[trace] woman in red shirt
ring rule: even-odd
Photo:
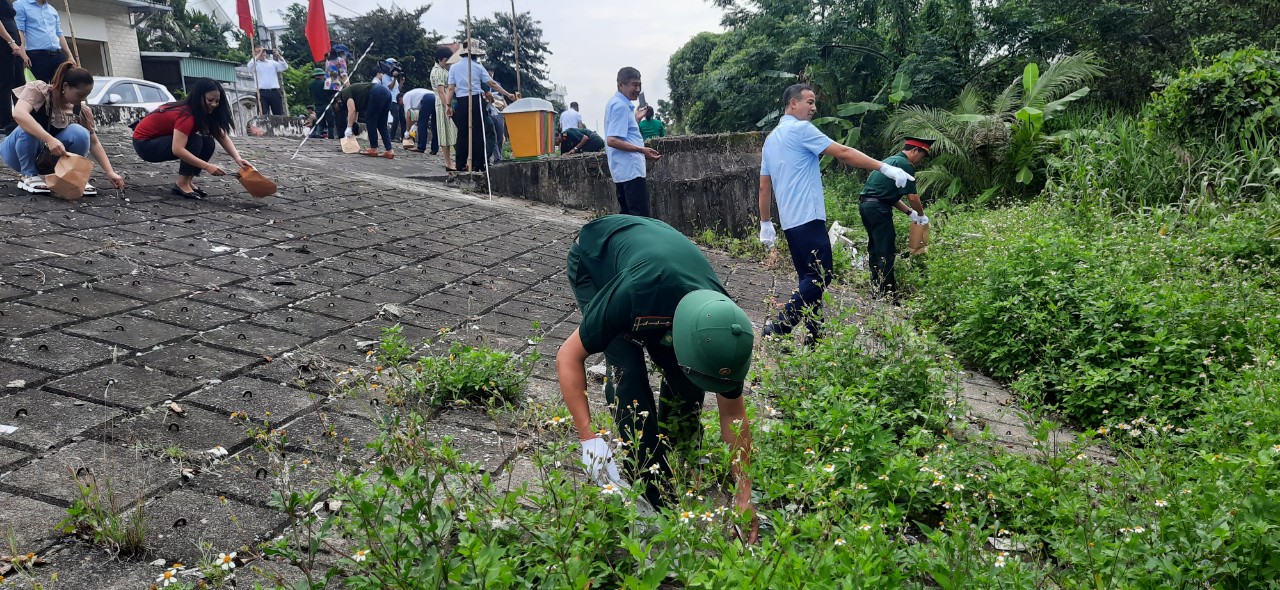
[[[229,135],[232,123],[231,113],[223,88],[212,79],[200,78],[190,86],[190,94],[185,101],[163,105],[139,121],[132,136],[135,151],[144,161],[153,162],[180,161],[177,180],[171,190],[173,194],[191,199],[199,199],[208,195],[193,183],[194,177],[205,171],[214,176],[226,175],[226,171],[209,161],[215,150],[215,143],[221,145],[226,153],[243,169],[252,169],[252,165],[240,156]]]

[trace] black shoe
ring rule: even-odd
[[[196,192],[187,192],[182,190],[176,184],[171,187],[171,193],[184,198],[194,200],[202,200],[202,196]]]

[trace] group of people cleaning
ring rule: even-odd
[[[52,173],[57,160],[69,154],[92,157],[103,170],[108,181],[117,189],[125,188],[125,180],[114,168],[97,135],[92,111],[82,105],[94,88],[94,78],[89,71],[68,60],[59,66],[48,83],[36,79],[14,90],[16,98],[12,113],[16,125],[0,144],[0,160],[20,174],[19,188],[34,194],[50,194],[45,175]],[[213,79],[203,78],[188,84],[189,94],[185,100],[163,105],[133,124],[132,144],[138,156],[148,162],[180,161],[178,173],[170,190],[175,195],[191,199],[203,198],[207,194],[193,182],[202,171],[218,177],[229,173],[210,161],[216,146],[220,146],[242,170],[254,167],[240,155],[231,139],[232,116],[223,87]],[[84,187],[84,196],[96,196],[98,189],[90,183]]]
[[[431,89],[418,88],[401,93],[406,80],[393,58],[377,63],[371,82],[345,83],[336,93],[326,77],[327,72],[318,68],[313,72],[312,93],[313,100],[312,137],[337,137],[339,124],[343,123],[342,138],[359,135],[361,119],[368,131],[369,147],[359,153],[369,156],[394,159],[396,144],[404,140],[411,152],[441,154],[446,171],[482,170],[491,162],[501,160],[501,147],[507,136],[499,110],[520,97],[502,87],[479,61],[486,53],[474,43],[455,50],[438,46],[430,77]]]

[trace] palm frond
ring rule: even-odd
[[[1081,86],[1087,84],[1097,77],[1104,75],[1105,71],[1096,55],[1091,52],[1068,55],[1051,63],[1041,74],[1038,81],[1029,94],[1023,97],[1023,105],[1041,109],[1046,104],[1059,99],[1065,94],[1073,92]]]

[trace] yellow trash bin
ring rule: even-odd
[[[551,102],[539,98],[524,98],[509,104],[502,113],[512,148],[513,159],[527,159],[553,155],[557,144],[557,138],[555,132],[555,111]]]

